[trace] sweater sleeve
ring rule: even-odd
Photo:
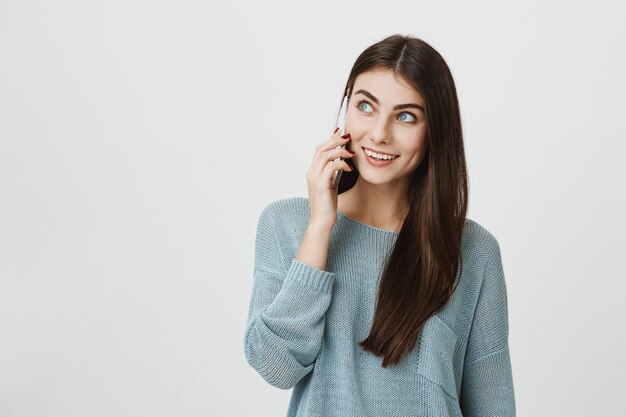
[[[508,339],[508,315],[506,286],[498,241],[493,238],[491,249],[491,257],[486,267],[470,331],[463,372],[460,404],[464,417],[514,417],[516,413],[512,372]]]
[[[289,389],[313,369],[314,363],[321,347],[325,324],[325,314],[330,304],[335,274],[330,272],[318,269],[294,258],[287,268],[284,264],[270,205],[263,210],[257,228],[252,292],[244,338],[244,349],[246,360],[269,384],[282,389]]]

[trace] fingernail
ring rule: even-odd
[[[355,153],[355,151],[349,150],[347,150],[348,152],[354,155]]]
[[[334,130],[333,134],[335,134],[339,129],[339,127],[338,127]]]
[[[350,137],[350,133],[346,134],[340,137],[343,139],[346,139]]]

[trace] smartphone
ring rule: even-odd
[[[347,113],[349,99],[347,95],[343,99],[341,107],[338,114],[336,125],[339,129],[340,136],[343,136],[345,133],[345,121]],[[338,187],[343,170],[335,170],[333,182],[333,189],[338,192]],[[343,160],[340,156],[334,160]],[[344,148],[346,146],[340,146]]]

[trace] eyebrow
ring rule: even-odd
[[[393,110],[403,109],[408,108],[416,108],[420,110],[425,113],[424,108],[418,104],[414,103],[409,103],[405,104],[402,104],[394,106]],[[361,89],[360,89],[354,93],[357,94],[362,94],[366,96],[376,103],[378,105],[380,104],[378,99],[369,92],[365,90]]]

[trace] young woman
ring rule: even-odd
[[[349,98],[345,137],[335,131],[329,139],[317,147],[307,174],[308,198],[297,197],[274,201],[262,210],[257,229],[253,290],[243,344],[247,362],[269,383],[281,389],[293,388],[287,416],[399,416],[515,416],[515,403],[508,339],[507,295],[499,245],[493,234],[467,216],[468,185],[459,108],[454,82],[445,60],[429,45],[420,39],[395,34],[369,47],[357,59],[348,78],[345,93]],[[333,188],[333,173],[343,169],[338,191]]]

